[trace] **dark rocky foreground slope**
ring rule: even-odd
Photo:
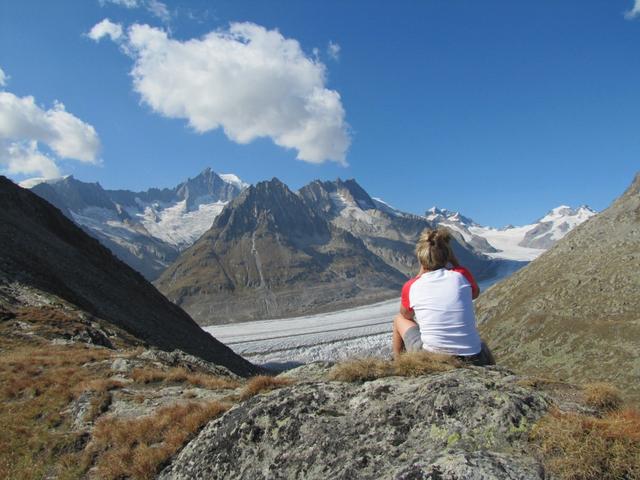
[[[148,344],[164,350],[180,350],[225,367],[241,376],[257,372],[256,368],[199,328],[197,324],[181,309],[170,302],[139,274],[119,260],[107,249],[76,226],[57,209],[30,191],[20,188],[4,177],[0,177],[0,303],[10,309],[23,303],[25,292],[29,291],[29,305],[56,303],[57,298],[88,314],[96,317],[125,331]]]
[[[204,325],[261,318],[269,318],[343,308],[354,305],[370,303],[395,296],[406,277],[367,249],[363,242],[348,232],[332,225],[305,204],[298,195],[277,179],[248,188],[226,206],[208,231],[167,269],[156,283],[159,289]]]
[[[607,209],[576,228],[550,250],[511,277],[484,293],[476,303],[481,330],[493,349],[499,362],[523,372],[535,372],[578,381],[604,380],[614,382],[636,400],[640,400],[640,276],[640,173],[625,193]]]

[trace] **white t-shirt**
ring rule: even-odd
[[[478,288],[471,274],[463,267],[458,267],[450,270],[442,269],[430,271],[408,281],[403,287],[401,302],[404,307],[415,312],[414,318],[420,329],[424,350],[463,356],[475,355],[481,351],[481,340],[476,328],[476,323],[472,299],[472,291]]]

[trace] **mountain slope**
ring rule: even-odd
[[[547,252],[508,279],[487,291],[476,303],[481,330],[495,352],[499,362],[519,370],[552,374],[576,381],[598,380],[613,381],[636,398],[640,398],[640,359],[638,352],[640,341],[640,177],[638,174],[629,189],[607,209],[576,228]]]
[[[0,245],[0,299],[10,303],[18,301],[21,286],[41,292],[40,296],[54,295],[152,345],[165,350],[178,349],[226,367],[238,374],[247,375],[257,371],[251,364],[235,354],[228,348],[201,330],[185,312],[167,300],[139,274],[113,256],[111,252],[72,223],[57,209],[30,191],[20,188],[4,177],[0,177]]]
[[[227,206],[214,222],[212,228],[178,258],[156,283],[161,291],[184,308],[201,324],[217,323],[309,313],[369,303],[396,295],[405,277],[369,251],[361,241],[349,233],[330,224],[312,210],[280,181],[275,179],[250,187]]]

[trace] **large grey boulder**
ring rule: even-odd
[[[233,408],[220,418],[211,422],[192,440],[160,475],[161,479],[358,479],[390,478],[401,479],[528,479],[543,478],[543,469],[527,449],[527,436],[531,426],[549,409],[550,401],[545,395],[517,385],[518,377],[498,367],[484,368],[474,367],[414,378],[388,377],[365,383],[306,382],[257,396]]]

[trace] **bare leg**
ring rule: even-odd
[[[399,313],[394,319],[393,324],[393,329],[392,346],[394,358],[396,358],[405,350],[405,346],[403,340],[403,336],[408,329],[414,326],[417,326],[416,322],[413,321],[406,318]]]

